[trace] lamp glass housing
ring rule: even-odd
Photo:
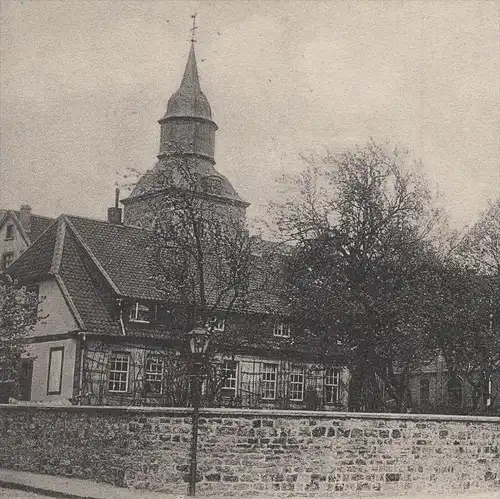
[[[196,328],[189,333],[190,341],[190,349],[192,354],[201,355],[206,353],[208,347],[209,339],[210,334],[208,330],[203,328]]]

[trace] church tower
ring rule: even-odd
[[[191,178],[195,178],[198,185],[196,190],[212,204],[217,212],[227,210],[244,219],[246,207],[250,204],[242,200],[229,181],[215,169],[215,133],[218,128],[212,117],[211,108],[208,100],[201,90],[193,41],[192,41],[184,73],[180,87],[169,99],[165,115],[159,120],[160,128],[160,143],[157,163],[152,170],[145,173],[139,180],[129,197],[123,200],[124,210],[124,223],[130,225],[149,226],[152,218],[151,209],[151,199],[169,195],[169,189],[165,188],[165,177],[168,176],[168,186],[180,189],[187,188],[179,169],[187,169]]]

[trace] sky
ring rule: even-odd
[[[454,226],[461,227],[474,222],[490,201],[500,196],[500,61],[499,2],[484,0],[462,1],[401,0],[341,1],[117,1],[54,1],[0,0],[0,208],[18,209],[23,202],[31,205],[35,213],[51,216],[67,213],[102,218],[113,203],[115,186],[130,167],[145,171],[154,165],[159,144],[159,119],[163,116],[168,98],[179,87],[189,50],[191,14],[197,13],[197,57],[201,84],[219,128],[216,137],[216,169],[226,175],[243,198],[252,203],[248,215],[259,216],[278,190],[276,177],[301,167],[300,154],[339,150],[365,144],[369,139],[408,147],[421,160],[431,188],[438,192]]]

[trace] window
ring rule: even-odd
[[[462,386],[461,380],[457,376],[453,376],[448,382],[447,386],[448,400],[449,404],[455,407],[461,407],[463,399]]]
[[[325,403],[328,404],[338,403],[340,396],[340,369],[332,368],[328,368],[325,373],[325,380],[324,384],[325,394]]]
[[[235,361],[225,360],[222,365],[222,391],[224,395],[228,395],[235,396],[237,389],[237,373],[238,363]]]
[[[130,356],[126,353],[122,354],[112,354],[110,360],[109,375],[108,390],[111,392],[128,392],[129,362]]]
[[[492,382],[492,378],[490,375],[487,380],[487,387],[485,393],[485,403],[486,407],[491,407],[492,403],[492,390],[493,386]]]
[[[262,399],[273,400],[276,398],[277,367],[277,364],[266,364],[262,364],[261,380],[262,386]]]
[[[290,375],[290,401],[302,401],[304,394],[304,372],[302,368],[294,368]]]
[[[213,321],[213,331],[220,332],[224,332],[225,328],[225,319],[219,318],[215,318]]]
[[[290,337],[290,325],[286,323],[278,321],[276,321],[274,325],[273,331],[273,335],[277,337]]]
[[[428,405],[430,400],[430,383],[429,379],[423,378],[424,379],[420,379],[420,404],[423,405]]]
[[[14,239],[14,225],[12,224],[8,224],[6,227],[6,231],[5,240],[10,240]]]
[[[204,188],[206,192],[213,193],[219,193],[222,189],[223,185],[222,178],[212,175],[213,176],[208,176],[203,179],[204,181]]]
[[[164,362],[160,357],[153,355],[148,355],[146,360],[145,379],[145,389],[146,393],[159,394],[163,393],[163,384]]]
[[[129,319],[131,322],[148,323],[156,319],[156,306],[139,302],[137,302],[131,305]]]
[[[61,391],[62,378],[63,360],[64,347],[55,347],[50,349],[49,356],[48,374],[47,387],[47,395],[60,395]]]
[[[2,266],[1,270],[6,270],[14,260],[14,253],[10,252],[8,253],[4,253],[2,256]]]

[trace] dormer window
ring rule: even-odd
[[[226,325],[225,323],[225,319],[221,318],[214,318],[212,323],[212,327],[213,331],[218,332],[224,332],[225,330]]]
[[[274,323],[273,334],[276,337],[282,337],[286,338],[290,337],[290,324],[282,321],[277,321]]]
[[[10,240],[14,239],[14,225],[12,224],[8,224],[6,227],[6,231],[5,240]]]
[[[129,322],[145,323],[149,323],[156,318],[156,306],[152,304],[148,304],[143,302],[136,302],[131,305],[129,317]]]

